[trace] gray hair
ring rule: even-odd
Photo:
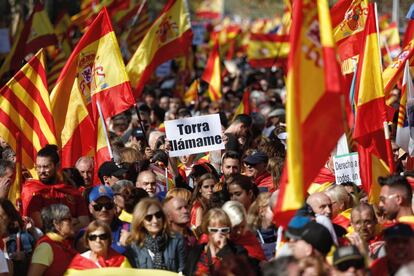
[[[119,194],[123,189],[128,187],[132,188],[135,187],[134,183],[128,180],[117,180],[111,187],[111,188],[114,194]]]
[[[63,204],[53,204],[51,205],[46,207],[42,209],[41,213],[41,217],[45,233],[52,232],[57,232],[57,230],[54,223],[58,223],[69,217],[71,217],[71,215],[69,207]]]
[[[14,171],[15,167],[14,163],[12,161],[0,159],[0,177],[1,177],[5,176],[7,168],[12,169],[10,170]]]
[[[80,163],[83,162],[89,162],[93,164],[91,165],[94,165],[94,161],[92,157],[87,156],[83,156],[81,157],[76,161],[75,165],[76,169]]]
[[[230,219],[231,222],[231,226],[234,227],[239,225],[245,221],[246,221],[246,217],[247,217],[245,208],[244,207],[240,202],[236,201],[228,201],[222,206],[222,210],[227,214]]]

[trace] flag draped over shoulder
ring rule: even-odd
[[[44,55],[41,49],[30,61],[19,70],[16,74],[0,91],[0,135],[10,146],[14,152],[18,152],[19,139],[16,138],[16,134],[20,132],[20,140],[22,164],[28,169],[33,169],[36,156],[38,151],[47,144],[56,144],[55,129],[50,104],[46,78]]]
[[[355,71],[355,65],[358,60],[359,49],[361,40],[363,36],[363,32],[367,15],[368,0],[339,0],[332,8],[330,12],[331,13],[334,39],[337,43],[339,59],[341,60],[342,74],[348,74]]]
[[[211,52],[201,79],[208,83],[209,87],[207,92],[211,101],[213,102],[221,99],[222,95],[221,90],[221,83],[222,85],[221,76],[221,68],[219,48],[218,41],[216,40]]]
[[[95,144],[102,145],[97,139],[99,115],[97,111],[97,101],[101,105],[103,117],[108,118],[128,109],[135,103],[117,41],[111,25],[109,17],[105,8],[103,8],[79,42],[73,51],[61,73],[53,90],[51,96],[52,109],[57,129],[58,140],[62,149],[62,167],[73,166],[78,158],[99,150]]]
[[[22,65],[24,59],[28,54],[35,53],[43,47],[49,46],[57,43],[57,39],[52,25],[45,10],[42,5],[38,3],[35,7],[31,15],[26,22],[20,22],[17,34],[10,52],[6,58],[0,69],[0,85],[6,73],[13,74],[17,72]]]
[[[275,217],[280,225],[286,224],[292,213],[303,205],[307,189],[325,163],[331,151],[344,131],[344,122],[341,109],[341,78],[339,65],[336,60],[335,45],[333,38],[328,4],[326,0],[303,0],[294,2],[293,9],[290,42],[291,49],[288,59],[287,88],[287,129],[289,137],[287,141],[287,168],[284,172],[284,180],[281,184],[279,196],[275,210]]]
[[[178,56],[185,55],[191,46],[192,40],[192,34],[189,14],[187,5],[185,0],[169,0],[160,15],[155,21],[145,36],[143,40],[129,62],[126,67],[132,86],[135,90],[135,96],[139,97],[145,84],[150,78],[156,67],[165,62]]]

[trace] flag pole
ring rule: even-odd
[[[99,101],[96,102],[96,103],[100,119],[104,133],[106,142],[107,144],[108,149],[111,160],[113,160],[113,153],[111,147],[111,146],[108,135],[106,125],[101,108]]]
[[[135,110],[137,114],[140,127],[143,132],[145,139],[144,138],[145,146],[149,146],[149,144],[147,140],[147,137],[145,129],[143,124],[142,121],[139,110],[137,104],[134,105],[135,109]]]

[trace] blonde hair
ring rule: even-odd
[[[250,229],[254,231],[261,227],[260,226],[262,222],[262,218],[261,215],[264,210],[265,207],[266,209],[269,205],[271,194],[267,192],[264,192],[259,194],[255,201],[253,202],[248,211],[247,218],[247,223]]]
[[[188,190],[184,188],[173,188],[167,192],[165,200],[167,202],[172,198],[179,197],[183,199],[188,203],[190,203],[191,198],[192,194],[191,191]]]
[[[147,233],[144,224],[145,217],[147,214],[149,208],[154,205],[159,208],[163,215],[163,220],[162,235],[166,235],[169,233],[168,224],[160,202],[156,199],[148,198],[144,198],[135,206],[131,226],[131,231],[130,236],[128,239],[128,243],[134,242],[139,245],[142,246],[145,239]]]
[[[121,163],[132,163],[142,160],[142,154],[137,150],[131,147],[120,148],[119,151],[120,159]]]
[[[230,219],[231,223],[231,226],[234,227],[239,225],[246,221],[246,212],[244,207],[240,202],[236,201],[227,201],[222,207],[223,211],[227,214]]]
[[[212,208],[204,215],[202,220],[201,229],[203,233],[208,234],[208,228],[211,223],[215,223],[222,226],[227,227],[231,227],[231,223],[230,219],[225,211],[221,209],[217,208]]]

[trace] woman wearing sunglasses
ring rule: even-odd
[[[191,249],[188,255],[184,275],[211,275],[215,271],[219,269],[221,264],[221,260],[225,257],[233,255],[243,255],[247,257],[247,252],[243,247],[235,245],[229,240],[231,229],[231,221],[225,212],[221,209],[217,208],[213,208],[208,211],[203,218],[201,228],[204,234],[208,235],[208,242],[196,246]]]
[[[160,202],[156,199],[145,198],[141,200],[134,210],[131,228],[131,233],[129,239],[129,245],[126,250],[125,255],[133,267],[143,269],[156,269],[167,270],[175,272],[183,272],[185,263],[185,252],[184,241],[181,235],[177,234],[171,235],[168,227],[168,223],[163,212]]]
[[[111,230],[107,224],[97,221],[92,221],[86,229],[84,237],[85,243],[90,250],[87,251],[81,254],[78,253],[73,259],[65,275],[70,275],[77,272],[76,271],[96,268],[115,267],[131,267],[126,257],[120,254],[111,248],[112,238]]]

